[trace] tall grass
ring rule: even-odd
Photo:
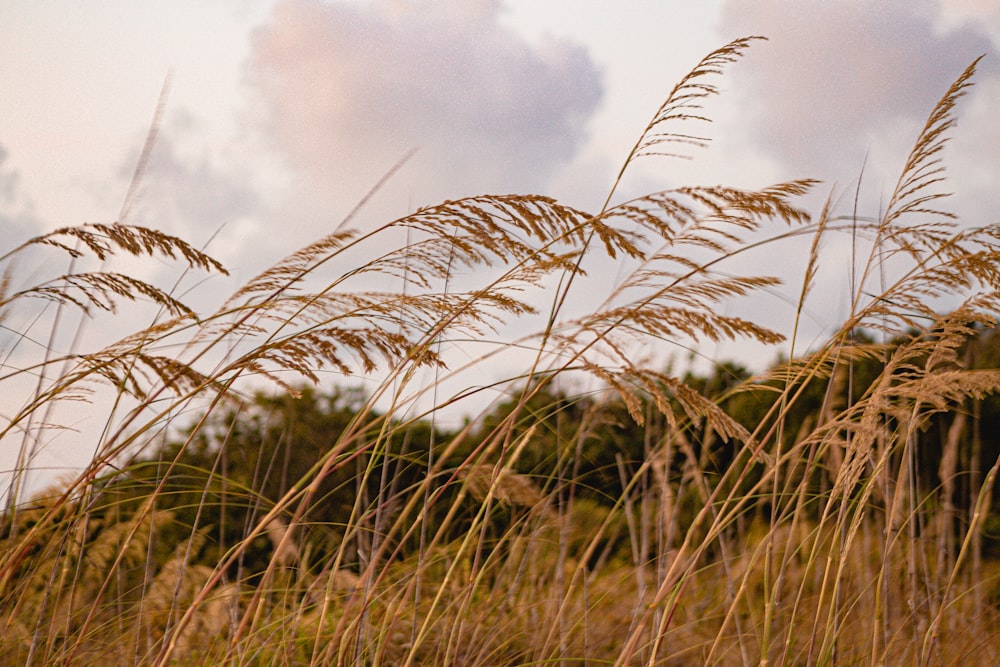
[[[585,212],[539,195],[487,195],[443,202],[368,231],[342,226],[257,275],[212,312],[195,314],[168,291],[109,268],[119,256],[166,257],[196,271],[223,272],[217,261],[178,238],[128,224],[87,224],[40,235],[0,257],[6,266],[36,251],[70,256],[69,271],[23,288],[9,270],[0,295],[0,313],[14,324],[0,380],[9,391],[1,434],[3,446],[21,448],[0,526],[0,655],[4,664],[315,664],[418,665],[957,664],[1000,661],[995,564],[983,556],[982,539],[998,464],[966,452],[978,402],[1000,388],[1000,370],[975,370],[964,357],[968,341],[994,323],[1000,283],[1000,226],[961,226],[943,208],[941,153],[975,62],[947,90],[919,135],[884,214],[875,220],[837,218],[828,206],[812,217],[796,202],[816,185],[805,179],[755,190],[690,186],[616,202],[617,185],[635,161],[704,143],[695,130],[718,77],[754,40],[742,38],[712,53],[673,89],[629,154],[600,211]],[[777,277],[732,273],[740,258],[809,237],[796,313],[806,311],[826,238],[847,235],[855,246],[850,314],[825,342],[804,354],[793,323],[790,360],[713,398],[683,378],[636,361],[641,345],[746,338],[769,344],[785,340],[779,326],[724,314],[723,303],[773,289]],[[269,428],[277,406],[248,396],[266,381],[304,402],[327,372],[371,378],[365,395],[323,409],[342,417],[314,461],[290,460],[298,445],[286,443],[284,461],[255,458],[248,479],[233,475],[234,459],[296,432]],[[72,478],[43,492],[27,493],[24,478],[65,402],[89,400],[93,392],[112,406],[86,467]],[[151,324],[91,351],[82,351],[62,327],[73,309],[98,317],[137,299],[159,309]],[[946,425],[939,488],[926,488],[916,443],[933,419]],[[500,387],[506,400],[453,432],[435,427],[436,414],[457,410]],[[584,313],[567,306],[602,283],[588,275],[610,260],[628,271]],[[971,475],[969,513],[954,505],[956,478]],[[820,408],[804,420],[795,417],[819,389]],[[629,433],[641,454],[628,456],[615,435]],[[758,410],[750,423],[730,409],[740,401]],[[565,391],[589,376],[597,390],[578,395]],[[604,459],[598,476],[583,473],[588,461]],[[483,382],[497,367],[510,369],[506,379]],[[382,238],[408,239],[387,252]]]

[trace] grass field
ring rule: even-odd
[[[689,186],[618,202],[618,184],[633,162],[695,149],[718,78],[754,41],[745,38],[711,53],[672,90],[629,154],[600,211],[584,212],[540,195],[487,195],[440,203],[368,231],[343,226],[263,271],[211,312],[193,312],[170,291],[115,270],[117,261],[149,258],[212,274],[224,267],[181,239],[136,226],[91,223],[52,231],[4,252],[0,312],[4,327],[2,446],[19,452],[0,523],[0,663],[43,665],[952,665],[1000,663],[1000,555],[993,551],[999,519],[991,512],[998,452],[987,429],[1000,376],[986,357],[1000,298],[1000,226],[971,226],[946,213],[941,153],[976,66],[970,64],[932,110],[882,214],[874,219],[803,210],[801,202],[818,185],[806,179],[754,190]],[[774,289],[776,277],[735,272],[738,260],[796,238],[805,240],[795,313],[806,309],[829,237],[851,241],[850,314],[823,343],[804,349],[797,328],[728,315],[722,305]],[[751,378],[721,367],[713,382],[640,364],[637,348],[674,341],[701,343],[738,338],[787,345],[791,359]],[[88,466],[71,478],[41,492],[24,482],[38,449],[51,441],[64,407],[82,401],[109,406],[103,431],[78,446],[94,453]],[[81,310],[110,326],[136,300],[157,311],[150,323],[93,350],[80,349],[66,313]],[[595,285],[587,271],[610,260],[629,269],[586,313],[566,307]],[[435,420],[499,388],[506,396],[457,428],[440,428]],[[311,388],[331,372],[368,378],[365,393]],[[69,264],[24,287],[16,272],[41,256],[47,267]],[[457,363],[454,353],[470,340],[492,343]],[[503,382],[483,388],[485,366],[509,371]]]

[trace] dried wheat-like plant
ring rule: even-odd
[[[835,217],[830,200],[815,218],[799,202],[817,183],[806,178],[757,189],[684,186],[617,203],[613,195],[634,160],[708,144],[695,126],[709,120],[702,104],[719,90],[713,81],[758,38],[745,38],[712,52],[675,87],[631,148],[600,210],[589,213],[540,195],[484,195],[443,202],[368,230],[342,226],[261,272],[211,311],[195,313],[170,291],[107,267],[119,256],[177,260],[188,270],[226,273],[217,261],[176,237],[132,225],[90,223],[41,235],[1,255],[0,319],[16,337],[0,368],[0,383],[22,398],[6,401],[0,443],[16,442],[20,452],[0,523],[1,661],[28,664],[284,664],[512,665],[533,664],[946,664],[971,657],[1000,659],[994,640],[969,648],[971,638],[1000,629],[984,592],[985,536],[996,471],[972,425],[1000,386],[1000,371],[973,365],[975,344],[1000,310],[1000,228],[965,228],[943,209],[941,152],[977,64],[967,69],[934,108],[907,161],[885,213],[873,222]],[[640,350],[740,338],[769,345],[787,340],[785,327],[727,314],[726,303],[780,288],[779,278],[734,270],[744,255],[809,238],[787,360],[753,379],[728,366],[707,379],[641,360]],[[67,401],[102,401],[112,405],[84,470],[53,490],[29,494],[25,480]],[[802,354],[798,323],[813,294],[824,238],[844,234],[868,253],[851,269],[852,311],[828,339]],[[95,319],[147,302],[155,310],[149,325],[83,352],[85,338],[61,330],[70,311]],[[65,255],[69,269],[21,287],[11,267],[44,252]],[[329,377],[364,376],[367,390],[350,400],[316,398]],[[437,419],[489,393],[503,397],[451,431]],[[941,460],[928,462],[921,450],[933,431],[943,443]],[[599,274],[609,261],[622,268],[610,286]]]

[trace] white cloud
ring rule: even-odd
[[[940,0],[941,18],[944,24],[951,29],[954,25],[971,24],[977,29],[989,34],[995,43],[1000,43],[1000,6],[993,0]]]
[[[543,190],[548,179],[573,158],[583,142],[585,123],[601,98],[600,75],[583,47],[556,40],[535,48],[498,22],[500,3],[494,0],[407,3],[381,0],[361,6],[315,0],[283,0],[276,5],[269,21],[255,33],[248,77],[262,102],[263,129],[289,164],[327,200],[347,206],[356,200],[410,149],[419,151],[392,183],[404,209],[448,198],[485,192]]]
[[[8,165],[8,150],[0,143],[0,229],[3,229],[3,242],[0,246],[0,255],[4,254],[21,242],[38,232],[39,223],[31,211],[30,203],[26,202],[19,186],[20,177],[19,173]]]
[[[225,227],[251,218],[256,219],[265,214],[265,203],[255,188],[254,173],[238,162],[238,157],[210,149],[197,129],[173,121],[160,131],[140,179],[133,203],[128,212],[127,223],[147,226],[177,235],[196,245],[202,244]],[[127,184],[132,178],[137,155],[132,154],[121,163],[119,174],[122,183]],[[229,265],[240,250],[236,248],[209,247],[210,253],[222,252],[219,258]]]
[[[813,176],[843,184],[857,177],[868,154],[897,154],[896,163],[885,166],[884,179],[894,176],[934,104],[970,62],[991,48],[987,36],[969,23],[943,31],[936,21],[938,6],[926,0],[882,2],[876,9],[866,2],[809,3],[775,0],[748,3],[731,0],[724,5],[721,23],[724,33],[756,33],[771,37],[770,42],[758,46],[738,78],[739,101],[760,152],[781,162],[790,176]],[[869,169],[879,173],[884,165],[868,163]]]
[[[797,2],[790,0],[763,0],[753,3],[726,0],[720,18],[720,33],[729,36],[761,34],[770,41],[756,44],[727,80],[724,106],[739,110],[726,116],[723,131],[735,134],[744,152],[727,152],[722,158],[752,171],[757,164],[773,180],[808,177],[823,179],[809,208],[817,213],[824,198],[834,189],[835,216],[851,213],[855,184],[864,167],[859,214],[878,215],[895,185],[906,158],[933,107],[965,68],[979,56],[992,50],[989,34],[996,34],[999,16],[980,4],[955,0],[892,0],[874,5],[862,2]],[[995,112],[1000,97],[1000,78],[994,56],[990,55],[979,64],[974,86],[956,107],[957,126],[952,129],[944,156],[947,180],[940,188],[956,195],[942,206],[958,214],[961,224],[976,225],[994,221],[1000,202],[995,186],[1000,179],[1000,164],[994,139],[1000,136],[1000,119]],[[805,342],[837,325],[846,312],[849,299],[850,240],[833,236],[824,244],[821,269],[807,314],[814,313],[804,325]],[[806,254],[806,247],[773,248],[783,258],[779,265],[765,264],[765,270],[782,270],[792,290],[800,284],[803,269],[795,263]],[[958,5],[964,5],[967,17],[975,11],[977,20],[955,20]],[[757,299],[742,305],[757,308]],[[765,319],[773,324],[780,321],[779,316]]]

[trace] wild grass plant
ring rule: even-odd
[[[487,195],[440,203],[367,231],[345,224],[249,280],[212,313],[194,313],[168,290],[113,270],[115,258],[149,256],[182,262],[191,271],[224,271],[209,255],[164,232],[118,223],[73,226],[36,237],[0,257],[7,267],[32,252],[69,256],[69,270],[23,288],[9,270],[0,297],[6,327],[2,445],[19,449],[0,524],[0,659],[4,664],[239,665],[503,665],[990,664],[1000,661],[997,562],[984,545],[998,463],[979,426],[987,399],[1000,387],[1000,372],[973,363],[972,351],[1000,310],[1000,226],[964,226],[944,210],[942,151],[975,62],[947,90],[918,137],[885,212],[876,219],[807,213],[798,202],[817,184],[806,179],[754,190],[684,186],[619,203],[617,184],[639,158],[675,154],[707,141],[694,134],[723,69],[742,55],[754,39],[740,39],[712,53],[673,89],[631,150],[600,211],[586,212],[539,195]],[[793,322],[788,362],[714,392],[694,380],[636,362],[638,345],[742,338],[777,344],[783,326],[724,314],[721,304],[774,288],[777,277],[734,273],[735,260],[798,238],[812,239],[798,291],[798,317],[807,309],[826,238],[847,236],[854,247],[849,315],[822,344],[804,350]],[[110,394],[110,409],[87,466],[65,483],[31,493],[24,480],[65,404]],[[74,309],[98,318],[139,299],[157,309],[150,325],[87,352],[61,327]],[[580,290],[594,290],[589,272],[610,258],[630,270],[585,313],[567,308]],[[456,430],[438,428],[435,416],[500,387],[507,398]],[[365,394],[317,394],[310,386],[331,372],[372,378]],[[921,447],[929,432],[940,434],[937,460],[928,461]],[[482,368],[508,367],[508,378],[484,387]],[[470,339],[491,343],[479,356],[458,358]],[[251,395],[264,381],[279,388],[279,398]],[[584,376],[598,389],[573,394]],[[381,238],[407,238],[387,252]]]

